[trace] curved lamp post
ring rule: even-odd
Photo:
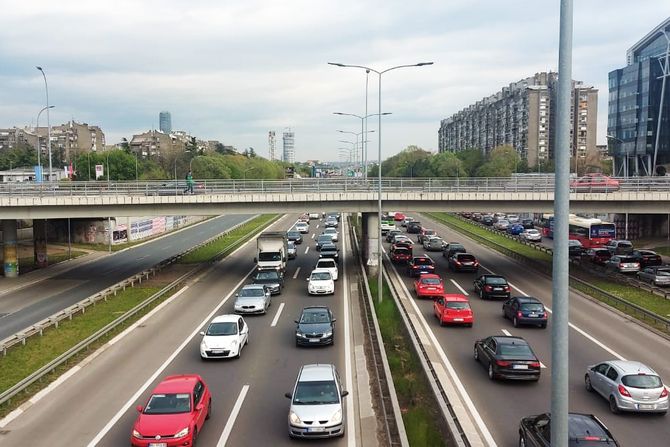
[[[49,105],[49,100],[48,85],[46,76],[44,71],[42,67],[36,66],[37,69],[42,73],[44,80],[45,84],[46,96],[47,124],[48,128],[48,150],[49,162],[48,181],[51,181],[52,163],[51,141],[50,134],[51,129],[50,126],[50,118],[49,109],[51,108]]]

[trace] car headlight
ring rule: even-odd
[[[203,350],[207,350],[208,348],[206,342],[203,340],[201,343],[201,349]]]
[[[323,335],[324,339],[325,338],[332,336],[333,332],[332,334],[332,331],[328,331],[330,332],[325,332]]]
[[[189,428],[187,427],[181,430],[177,433],[175,435],[176,438],[179,438],[187,436],[189,432]]]
[[[330,418],[329,423],[330,424],[337,424],[342,422],[342,410],[340,409],[335,412],[335,414]]]
[[[132,433],[133,437],[138,438],[142,438],[142,435],[135,429],[133,429]]]
[[[302,422],[301,420],[295,412],[291,411],[290,411],[289,415],[289,419],[291,423],[296,424],[301,424]]]
[[[296,336],[302,338],[306,337],[305,336],[304,334],[300,332],[296,332]]]

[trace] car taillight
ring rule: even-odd
[[[491,291],[492,290],[492,286],[488,285],[487,284],[484,288],[484,290],[489,291]]]
[[[479,264],[478,261],[475,261],[474,264],[476,266],[480,265]]]
[[[510,287],[508,286],[504,286],[504,290],[507,292],[511,291],[510,290]]]
[[[546,312],[542,314],[541,317],[541,318],[546,319],[547,319],[547,314]]]
[[[618,386],[618,390],[619,392],[622,396],[631,397],[630,393],[629,392],[623,385],[619,384]]]
[[[625,265],[623,263],[619,263],[618,266],[620,268],[621,268]]]
[[[460,261],[456,261],[454,262],[458,265],[461,265],[461,262]]]
[[[517,313],[517,317],[522,317],[523,315],[521,311],[518,311]]]
[[[660,396],[659,397],[659,398],[663,398],[668,396],[668,389],[664,387],[663,391],[662,391]]]
[[[541,366],[540,363],[541,362],[530,362],[529,364],[531,367],[538,368]]]
[[[498,360],[496,360],[496,363],[498,366],[505,367],[509,366],[512,363],[508,361]]]
[[[588,441],[599,441],[603,440],[599,437],[597,436],[586,436],[580,439]]]

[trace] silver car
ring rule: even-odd
[[[289,241],[288,244],[288,248],[287,252],[288,256],[288,259],[295,259],[297,256],[297,249],[295,244],[293,241]]]
[[[536,229],[526,229],[518,236],[522,239],[528,241],[539,242],[542,240],[542,236],[540,232]]]
[[[637,275],[639,280],[648,282],[656,286],[670,286],[670,266],[651,266],[643,269],[637,273]]]
[[[328,228],[325,228],[325,229],[322,234],[331,236],[333,242],[337,242],[338,240],[338,232],[336,228],[332,227]]]
[[[442,251],[444,247],[445,243],[441,237],[435,236],[431,236],[424,238],[423,247],[428,251]]]
[[[244,286],[236,295],[236,299],[234,305],[234,309],[236,313],[253,314],[263,314],[267,313],[268,308],[271,304],[271,292],[266,286],[258,284],[250,284]]]
[[[610,410],[614,413],[618,413],[622,411],[635,412],[652,412],[665,414],[669,407],[668,391],[655,371],[640,362],[634,361],[612,360],[593,365],[588,367],[585,376],[585,386],[588,392],[595,391],[609,401]]]
[[[343,398],[349,394],[342,389],[340,378],[333,364],[309,364],[301,367],[292,393],[285,394],[291,401],[288,417],[288,433],[291,438],[327,438],[344,436],[346,423],[345,405],[343,405]]]

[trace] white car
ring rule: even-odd
[[[313,219],[318,219],[320,218],[320,214],[318,213],[309,213],[308,216],[310,220]]]
[[[238,315],[221,315],[214,318],[205,331],[201,331],[199,335],[203,336],[200,346],[200,355],[202,359],[241,357],[242,348],[248,343],[249,328],[242,317]]]
[[[383,235],[389,231],[391,231],[397,229],[395,223],[388,221],[382,221],[381,226],[381,231]]]
[[[330,228],[325,228],[322,234],[331,236],[333,242],[337,242],[338,240],[338,233],[337,229],[333,227],[328,227]]]
[[[316,269],[311,272],[309,279],[307,279],[308,283],[308,293],[311,295],[319,295],[334,294],[335,290],[335,284],[330,271],[325,269]]]
[[[506,221],[507,219],[510,224],[518,223],[520,219],[518,215],[512,214],[508,214],[506,217]]]
[[[410,217],[411,216],[406,216],[404,220],[402,221],[401,226],[406,227],[408,223],[414,221],[414,218]]]
[[[542,236],[540,232],[536,229],[526,229],[518,236],[522,239],[528,241],[539,242],[542,240]]]
[[[338,268],[336,260],[332,258],[320,258],[317,262],[315,269],[324,269],[329,270],[334,281],[338,281]]]
[[[305,222],[297,222],[294,227],[296,230],[303,234],[309,233],[309,224]]]

